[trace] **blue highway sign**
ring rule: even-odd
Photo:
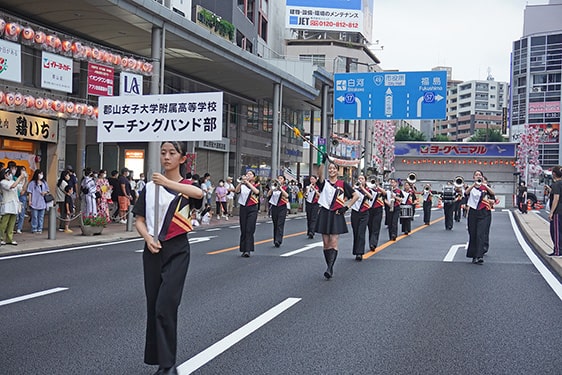
[[[446,119],[446,96],[447,76],[445,71],[428,71],[426,72],[380,72],[358,73],[339,73],[334,75],[334,119],[338,120],[381,119]]]

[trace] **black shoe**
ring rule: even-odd
[[[313,239],[314,238],[314,234],[310,233],[307,234],[308,238],[309,239]]]
[[[250,257],[250,256],[249,252],[243,252],[241,256],[246,258]]]
[[[276,248],[280,247],[281,244],[277,241],[276,242],[275,240],[274,245]]]
[[[559,256],[561,255],[556,255],[555,252],[550,252],[552,253],[547,254],[547,256]]]
[[[478,264],[482,264],[484,263],[484,259],[482,257],[478,257],[480,258],[477,258],[476,263]]]
[[[173,367],[166,369],[164,369],[158,370],[162,372],[158,372],[157,374],[162,375],[178,375],[177,369],[174,365]]]
[[[392,241],[396,241],[396,236],[393,236],[389,239]]]
[[[370,251],[374,252],[376,248],[376,246],[371,246],[370,249]]]
[[[476,258],[472,258],[472,262],[474,265],[477,261],[477,259]]]
[[[359,255],[356,255],[355,260],[358,261],[362,261],[363,257],[360,253]]]

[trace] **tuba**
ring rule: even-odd
[[[458,188],[464,186],[464,180],[462,176],[456,176],[454,180],[454,186]]]
[[[416,180],[416,174],[414,172],[410,172],[407,177],[407,179],[406,181],[411,184],[415,184]]]

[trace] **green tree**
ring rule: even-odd
[[[408,126],[406,126],[399,128],[399,129],[396,133],[395,137],[395,141],[426,141],[426,139],[425,134],[424,134],[416,129]]]
[[[505,142],[506,140],[502,135],[500,129],[488,129],[487,136],[486,135],[486,129],[478,129],[469,140],[471,142]]]
[[[446,136],[442,134],[438,134],[431,138],[431,141],[438,142],[450,142],[450,139]]]

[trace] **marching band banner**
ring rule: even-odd
[[[223,92],[208,92],[206,93],[190,93],[166,95],[127,96],[113,97],[100,97],[99,101],[98,130],[98,142],[132,141],[137,142],[155,142],[169,140],[196,141],[222,141]]]

